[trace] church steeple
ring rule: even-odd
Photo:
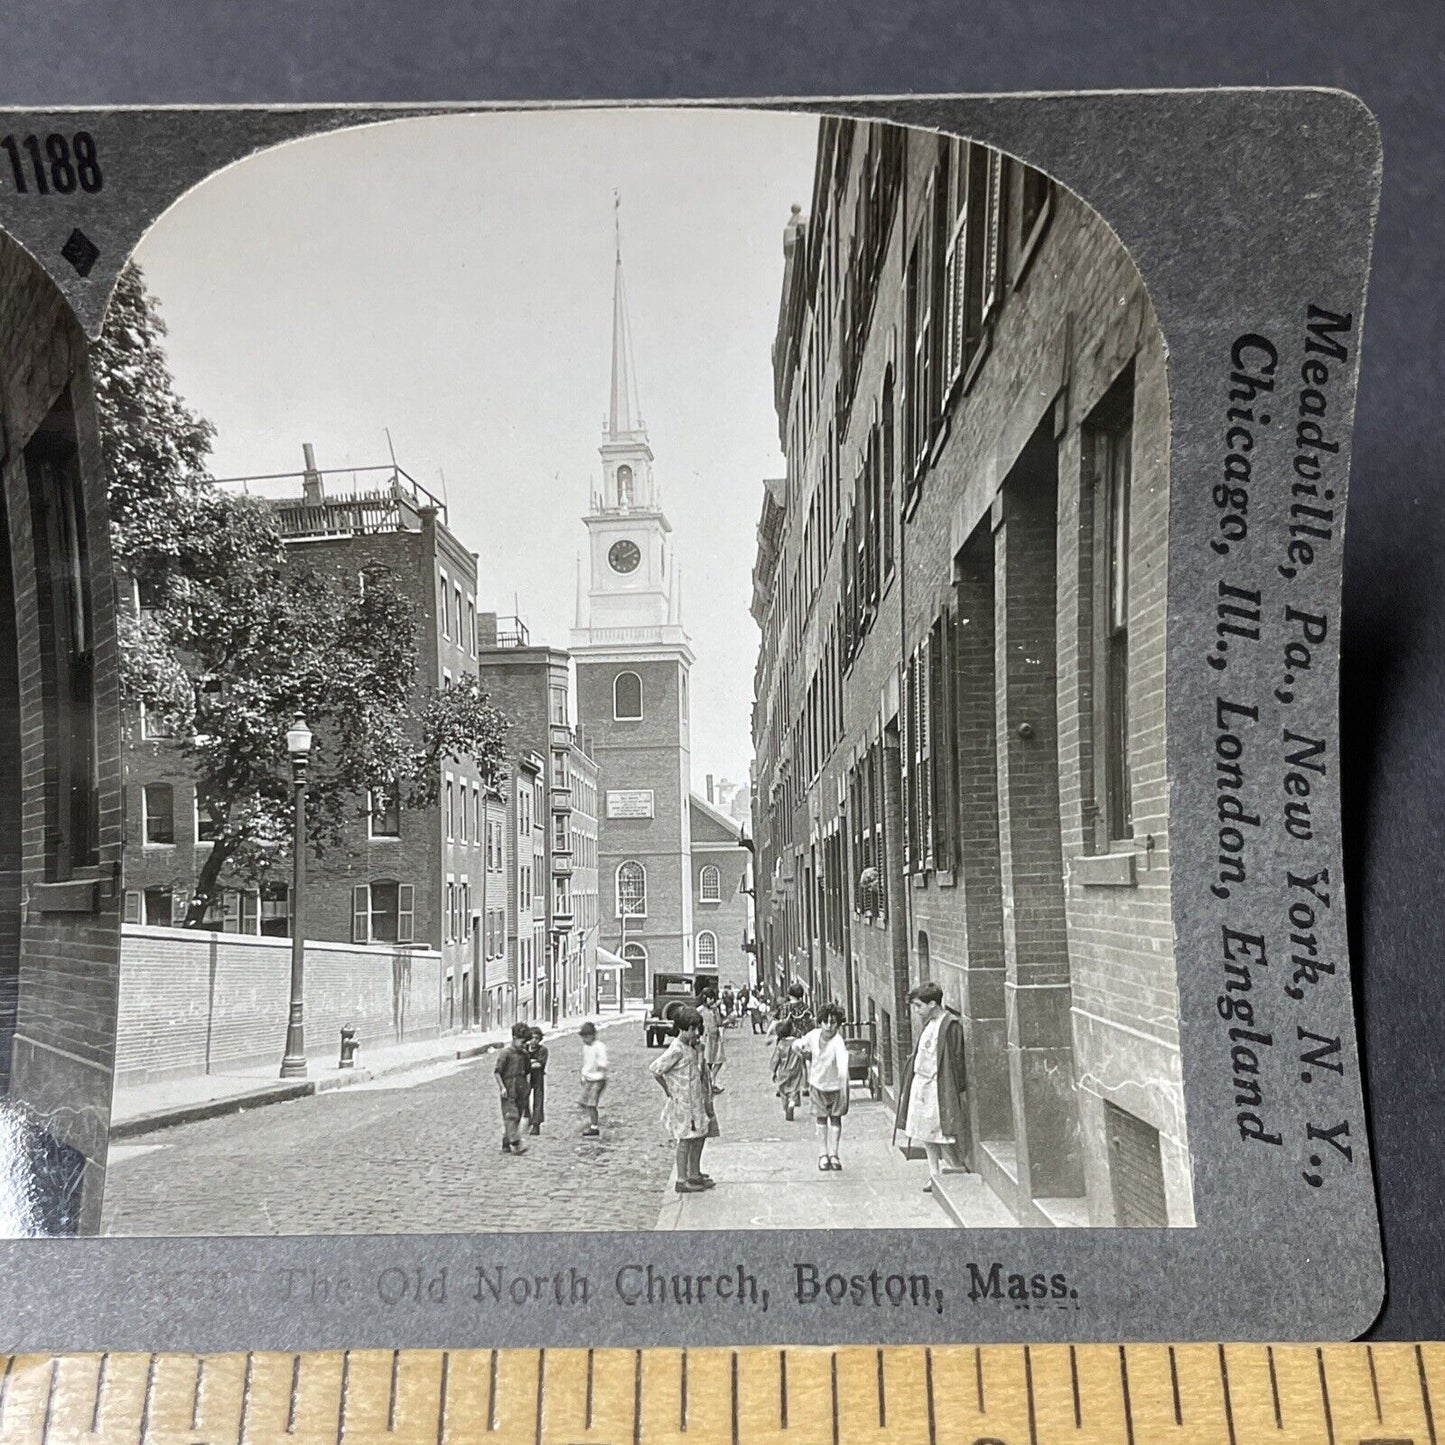
[[[659,505],[652,469],[653,455],[638,401],[620,241],[620,197],[614,197],[614,282],[610,402],[601,449],[604,478],[602,496],[594,499],[594,512],[656,510]]]
[[[620,239],[620,196],[614,202],[615,238],[614,293],[610,405],[608,428],[608,440],[615,443],[646,439],[646,431],[637,400]]]

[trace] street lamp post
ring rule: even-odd
[[[294,797],[294,819],[292,910],[292,949],[289,1010],[285,1049],[280,1072],[282,1078],[306,1077],[307,1069],[305,1052],[303,1003],[305,958],[304,865],[306,790],[306,773],[313,735],[304,720],[299,717],[286,734],[287,749],[292,764]]]

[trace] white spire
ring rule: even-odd
[[[627,312],[620,239],[620,196],[614,192],[615,251],[613,334],[610,405],[608,423],[609,440],[629,440],[646,433],[637,398],[629,323]]]

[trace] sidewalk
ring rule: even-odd
[[[706,1144],[702,1168],[716,1180],[716,1187],[704,1193],[679,1195],[668,1182],[656,1226],[660,1230],[900,1228],[917,1229],[1015,1227],[1014,1216],[977,1174],[949,1174],[945,1198],[924,1191],[928,1172],[922,1163],[909,1162],[893,1144],[893,1111],[855,1091],[845,1120],[841,1151],[843,1172],[818,1171],[816,1130],[805,1101],[794,1122],[785,1122],[765,1073],[766,1046],[761,1041],[727,1038],[729,1060],[720,1079],[728,1088],[716,1101],[722,1136]]]
[[[115,1089],[112,1105],[110,1139],[124,1140],[158,1129],[358,1085],[389,1076],[472,1059],[503,1047],[510,1037],[510,1026],[488,1030],[475,1030],[391,1045],[362,1045],[354,1067],[340,1070],[334,1058],[309,1057],[307,1078],[283,1080],[278,1077],[279,1064],[189,1077]],[[588,1017],[602,1030],[617,1024],[640,1023],[641,1014],[633,1010],[623,1013],[594,1014],[562,1019],[556,1027],[541,1025],[547,1038],[574,1033]]]

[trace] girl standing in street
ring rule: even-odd
[[[841,1032],[845,1014],[839,1005],[829,1002],[819,1009],[819,1025],[794,1046],[799,1056],[807,1060],[809,1094],[817,1125],[820,1149],[818,1170],[840,1172],[843,1168],[839,1155],[843,1119],[849,1107],[849,1058],[846,1042]]]
[[[544,1118],[545,1077],[549,1053],[543,1041],[543,1030],[533,1025],[528,1049],[530,1086],[530,1134],[539,1136]]]
[[[796,1048],[794,1024],[788,1018],[778,1018],[771,1027],[774,1038],[771,1068],[776,1093],[782,1101],[785,1119],[792,1121],[806,1083],[806,1061]]]
[[[697,1010],[683,1006],[672,1013],[676,1033],[662,1055],[649,1068],[667,1098],[662,1117],[676,1145],[676,1193],[695,1193],[714,1187],[714,1180],[701,1172],[701,1156],[706,1139],[716,1128],[702,1043],[703,1020]]]
[[[703,994],[698,1011],[702,1020],[704,1055],[708,1067],[712,1093],[724,1092],[716,1082],[725,1062],[725,1052],[720,1025],[717,996],[710,988]]]

